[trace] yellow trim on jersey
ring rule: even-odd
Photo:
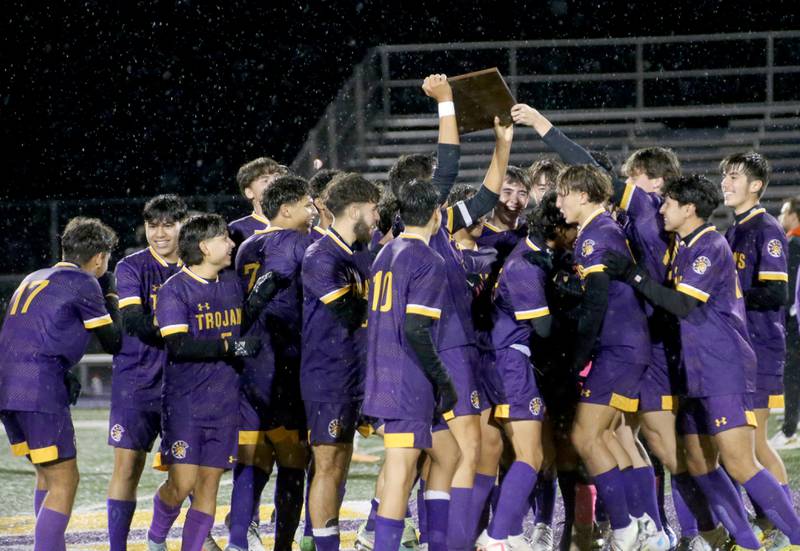
[[[449,234],[453,234],[454,220],[454,210],[452,206],[446,208],[447,223],[446,228]]]
[[[764,214],[767,210],[763,208],[759,208],[754,210],[744,218],[736,223],[738,225],[742,224],[750,220],[756,216],[762,214]]]
[[[252,431],[240,430],[238,437],[238,445],[255,445],[265,442],[266,434],[264,431],[257,431],[259,430]]]
[[[606,211],[605,207],[600,207],[589,215],[582,225],[579,226],[579,235],[593,220]]]
[[[265,216],[257,214],[254,210],[251,216],[256,220],[265,224],[269,227],[270,223],[268,219]]]
[[[322,235],[325,235],[327,232],[327,230],[318,226],[314,226],[312,229],[318,233]]]
[[[44,448],[34,449],[29,450],[30,459],[33,464],[38,464],[54,461],[59,458],[57,445],[52,445]]]
[[[700,237],[710,232],[715,231],[716,231],[716,227],[714,226],[709,226],[700,232],[687,244],[686,245],[687,247],[691,247],[698,241]]]
[[[488,229],[493,232],[497,233],[501,233],[504,231],[488,222],[484,222],[484,228]]]
[[[152,468],[159,471],[165,472],[169,470],[169,465],[163,464],[162,457],[160,452],[156,452],[153,459]]]
[[[684,283],[679,283],[676,288],[677,291],[681,292],[690,296],[704,303],[707,302],[710,297],[709,294],[694,287]]]
[[[82,321],[86,329],[93,329],[114,323],[110,315],[106,313],[106,315]]]
[[[148,250],[154,258],[160,265],[164,267],[168,267],[169,265],[166,260],[162,257],[154,250],[152,246],[148,246]]]
[[[531,241],[529,237],[528,238],[527,236],[525,241],[528,247],[534,251],[539,252],[542,250],[535,244]]]
[[[353,252],[352,249],[338,237],[329,229],[325,234],[330,237],[334,242],[336,244],[345,251],[352,256]]]
[[[630,398],[616,393],[612,393],[609,405],[619,410],[626,412],[635,412],[638,410],[639,402],[639,398]]]
[[[403,232],[398,236],[398,237],[406,239],[414,239],[419,240],[425,242],[425,238],[419,235],[411,233]]]
[[[619,205],[620,209],[628,211],[630,204],[632,198],[635,186],[634,184],[626,183],[625,191],[624,192]]]
[[[495,418],[506,419],[510,417],[510,404],[496,404],[493,409],[492,416]]]
[[[411,304],[407,304],[406,309],[406,314],[416,314],[421,315],[435,319],[440,319],[441,315],[441,311],[440,309],[428,307],[423,305]]]
[[[442,417],[443,415],[444,420],[449,422],[450,421],[456,417],[455,412],[452,410],[448,410],[450,411],[443,412]]]
[[[160,333],[162,337],[180,333],[188,333],[189,329],[188,324],[175,324],[167,326],[160,328]]]
[[[352,289],[348,286],[330,292],[320,297],[320,301],[324,304],[329,304],[334,301],[348,293]]]
[[[384,433],[384,448],[414,448],[414,433]]]
[[[188,267],[184,266],[180,270],[185,273],[194,279],[201,283],[205,284],[209,284],[209,281],[205,279],[191,271]],[[218,281],[218,277],[214,281]]]
[[[123,308],[128,306],[137,305],[141,305],[142,301],[141,297],[133,296],[134,297],[119,298],[119,308]]]
[[[29,454],[30,450],[27,442],[24,441],[19,443],[11,445],[11,449],[12,455],[17,456],[24,456]]]
[[[782,393],[777,395],[770,395],[768,399],[768,409],[785,408],[785,403],[784,396]]]
[[[758,281],[779,281],[788,282],[789,278],[787,273],[783,272],[760,271],[758,275]]]
[[[260,230],[255,231],[260,234],[272,233],[273,232],[284,230],[284,228],[272,225]]]
[[[519,311],[514,311],[515,319],[519,321],[534,319],[550,315],[549,308],[546,306],[538,308],[529,310]]]
[[[54,267],[63,267],[76,268],[80,269],[78,265],[74,263],[64,261],[60,261],[55,264]]]
[[[661,395],[661,410],[666,411],[676,411],[678,402],[677,396],[669,395]]]
[[[606,266],[603,264],[598,264],[585,268],[580,268],[580,272],[583,277],[590,274],[599,272],[603,272],[606,270]]]
[[[747,424],[753,427],[758,427],[758,424],[756,415],[754,411],[745,410],[745,416]]]

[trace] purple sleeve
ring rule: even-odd
[[[409,280],[408,294],[406,305],[406,314],[416,314],[440,320],[444,299],[443,295],[444,283],[446,277],[443,260],[426,254],[426,258],[420,260]],[[385,275],[391,278],[391,271]],[[390,284],[386,286],[391,288]]]
[[[338,272],[335,260],[328,255],[318,253],[313,255],[307,255],[303,264],[302,278],[304,288],[326,305],[351,292],[351,287],[344,273]]]
[[[618,206],[627,212],[631,220],[638,218],[651,218],[658,214],[659,206],[655,200],[647,193],[635,185],[630,183],[626,183],[624,192]]]
[[[99,283],[96,278],[90,276],[85,284],[81,285],[81,290],[76,305],[85,328],[90,330],[107,325],[111,325],[113,321],[106,308],[104,298]]]
[[[507,286],[510,301],[516,320],[530,320],[546,316],[550,314],[545,295],[545,273],[539,268],[532,265],[523,265],[524,260],[514,260],[505,267],[506,277],[511,284]]]
[[[186,303],[182,298],[179,293],[176,285],[167,285],[160,288],[158,292],[156,315],[157,324],[163,337],[175,334],[188,333],[189,331],[190,314]]]
[[[283,243],[289,247],[280,247],[280,254],[275,254],[275,250],[271,250],[269,254],[260,254],[264,273],[271,271],[289,279],[293,279],[299,275],[302,261],[302,253],[298,258],[296,252],[298,241],[293,239],[291,243]],[[265,245],[268,243],[265,239]]]
[[[146,298],[141,296],[141,281],[139,272],[128,262],[124,260],[117,264],[115,274],[119,299],[119,307],[123,308],[134,305],[143,305]]]
[[[684,272],[680,274],[680,278],[675,289],[704,303],[708,301],[719,280],[722,264],[718,250],[700,246],[699,244],[686,250],[692,255],[686,260]],[[738,287],[738,276],[735,281]]]
[[[759,281],[775,281],[788,282],[788,270],[786,252],[787,246],[785,237],[777,227],[771,227],[761,234],[762,239],[760,244],[759,255],[755,269]]]

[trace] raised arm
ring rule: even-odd
[[[445,74],[432,74],[425,78],[422,87],[425,94],[438,102],[439,126],[437,156],[437,165],[433,175],[433,182],[438,191],[441,202],[445,200],[458,175],[460,155],[460,141],[453,100],[452,90]]]

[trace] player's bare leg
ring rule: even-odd
[[[404,520],[411,489],[415,481],[417,472],[417,462],[421,453],[421,449],[409,448],[389,447],[386,451],[383,471],[384,475],[384,482],[375,523],[375,541],[374,548],[379,551],[394,551],[398,548],[404,525]]]
[[[279,476],[281,476],[280,469],[284,469],[284,474],[293,473],[292,477],[296,480],[298,487],[291,487],[283,492],[277,491],[278,487],[276,480],[276,525],[275,532],[276,542],[275,551],[286,551],[291,549],[293,537],[299,523],[302,509],[303,501],[305,470],[308,464],[310,452],[306,443],[305,439],[300,439],[297,431],[288,431],[284,437],[271,441],[275,451],[275,459],[279,467]],[[295,491],[300,491],[300,497],[291,494]],[[291,481],[293,479],[284,479],[284,482]]]
[[[451,484],[460,459],[460,449],[452,433],[448,430],[439,430],[432,433],[432,448],[425,451],[430,458],[430,466],[425,482],[424,501],[428,548],[434,551],[441,549],[447,549],[447,539]]]
[[[780,484],[784,485],[788,484],[788,475],[784,464],[781,458],[768,441],[768,426],[770,411],[768,408],[754,410],[756,416],[757,424],[755,431],[755,451],[758,462],[762,465],[777,479]]]
[[[335,530],[338,535],[338,520],[340,505],[340,489],[348,471],[353,449],[352,444],[322,444],[312,446],[314,461],[314,476],[310,485],[308,504],[315,538],[328,535],[328,531]]]
[[[481,440],[481,448],[473,488],[472,504],[470,510],[470,522],[476,526],[475,537],[484,530],[488,521],[488,516],[482,518],[487,502],[496,483],[499,462],[503,453],[503,440],[500,428],[492,419],[492,407],[482,411],[480,418]]]
[[[555,437],[555,430],[552,421],[546,416],[542,424],[542,430],[541,441],[543,458],[536,486],[529,499],[530,506],[534,511],[534,525],[530,540],[530,544],[534,551],[553,550],[553,515],[555,507],[557,488],[556,450]],[[566,530],[570,530],[571,526],[566,526]]]
[[[64,548],[64,535],[71,513],[79,481],[76,458],[36,465],[37,478],[43,478],[47,491],[36,521],[34,545],[34,551],[48,551],[54,548]]]
[[[114,448],[114,466],[108,489],[108,499],[127,501],[136,501],[137,487],[146,462],[147,451],[133,450],[121,448]]]

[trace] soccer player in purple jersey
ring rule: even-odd
[[[77,401],[81,386],[69,371],[83,356],[92,333],[98,338],[104,350],[112,354],[118,353],[122,344],[116,292],[113,283],[113,275],[107,272],[109,257],[118,240],[114,231],[97,219],[78,217],[69,221],[61,237],[62,261],[49,268],[39,270],[27,276],[12,296],[0,333],[0,416],[14,455],[27,457],[36,470],[34,551],[66,551],[64,534],[69,520],[79,480],[73,427],[69,406]]]
[[[178,245],[178,232],[188,210],[184,200],[174,195],[159,195],[146,203],[143,211],[147,248],[126,257],[116,264],[115,275],[124,330],[122,349],[113,359],[111,408],[109,420],[109,443],[114,449],[114,467],[109,485],[107,505],[110,551],[124,551],[127,547],[127,539],[136,505],[136,491],[148,453],[161,430],[161,387],[162,373],[166,358],[163,342],[153,321],[158,289],[170,277],[179,270]]]
[[[414,482],[421,450],[433,455],[439,451],[433,444],[431,431],[435,416],[454,408],[457,401],[456,390],[437,353],[433,335],[434,323],[442,315],[443,293],[441,282],[445,277],[444,260],[427,245],[431,237],[440,227],[439,195],[432,182],[415,180],[401,186],[398,198],[405,231],[382,249],[372,266],[372,282],[370,286],[368,330],[367,366],[363,409],[365,414],[382,420],[386,453],[384,468],[384,484],[375,523],[375,551],[396,551],[400,543],[409,494]]]
[[[233,467],[236,459],[240,359],[256,355],[262,344],[258,337],[241,337],[274,293],[276,288],[268,273],[259,278],[245,302],[239,283],[232,272],[222,272],[230,265],[233,243],[228,236],[226,223],[219,215],[201,214],[189,218],[182,226],[179,235],[179,256],[185,266],[161,286],[157,294],[156,320],[167,350],[167,362],[164,368],[162,391],[162,430],[161,451],[156,465],[167,468],[169,476],[154,495],[154,514],[147,537],[148,550],[166,550],[165,540],[185,498],[191,494],[193,499],[182,532],[182,551],[200,551],[213,523],[219,481],[224,471]]]
[[[378,220],[377,205],[380,198],[380,189],[357,173],[343,173],[336,177],[327,188],[325,205],[334,219],[324,236],[308,248],[302,262],[303,308],[301,372],[301,386],[313,455],[313,475],[307,501],[316,549],[320,551],[337,551],[340,543],[338,519],[342,496],[340,492],[346,478],[353,450],[354,434],[359,424],[366,356],[366,339],[367,289],[369,278],[368,264],[360,261],[357,246],[366,246]]]
[[[531,196],[536,205],[540,204],[545,194],[549,191],[554,191],[559,172],[564,168],[564,164],[555,159],[546,159],[537,160],[528,168],[529,176],[531,183]]]
[[[333,216],[325,205],[325,200],[326,196],[325,192],[328,185],[334,177],[341,173],[341,171],[332,169],[323,169],[314,174],[309,180],[308,186],[310,194],[318,213],[318,219],[317,223],[312,229],[311,234],[312,240],[316,241],[325,235],[328,228],[331,224],[333,220]]]
[[[734,210],[734,223],[724,234],[733,252],[744,298],[749,336],[757,359],[756,388],[752,403],[756,416],[755,447],[757,460],[789,491],[787,473],[783,462],[768,440],[768,425],[770,408],[783,408],[783,372],[786,352],[785,329],[785,306],[788,301],[787,241],[781,224],[758,203],[768,185],[769,167],[767,160],[761,154],[750,152],[730,155],[719,164],[723,175],[721,184],[725,205]],[[757,512],[757,521],[762,528],[770,528],[762,510]]]
[[[241,245],[236,257],[236,272],[243,290],[247,293],[258,278],[269,272],[282,283],[281,289],[266,308],[249,334],[260,337],[272,345],[263,347],[259,355],[244,362],[240,409],[238,462],[235,468],[231,507],[229,548],[245,549],[259,545],[257,514],[261,495],[271,473],[274,455],[279,467],[275,499],[279,505],[276,526],[276,550],[290,549],[302,505],[302,490],[307,453],[301,437],[303,413],[299,395],[299,376],[295,364],[299,349],[301,296],[300,289],[300,267],[305,250],[311,242],[309,232],[316,210],[309,195],[307,181],[295,176],[280,176],[265,190],[262,200],[262,210],[272,222],[269,228],[258,231]]]
[[[743,504],[731,481],[720,467],[719,459],[734,480],[744,486],[751,498],[766,514],[772,523],[789,538],[787,549],[796,548],[800,540],[800,522],[787,495],[773,476],[756,461],[754,451],[755,415],[751,408],[751,394],[755,387],[756,355],[749,342],[744,301],[733,255],[725,239],[706,221],[723,200],[721,189],[704,177],[692,176],[666,182],[662,188],[664,202],[660,210],[666,231],[675,231],[680,240],[678,250],[670,265],[671,285],[661,285],[624,255],[609,253],[604,258],[609,274],[630,284],[651,303],[678,317],[680,326],[681,366],[686,398],[682,398],[678,415],[678,424],[686,448],[689,471],[703,491],[717,516],[741,549],[759,549],[761,545],[749,525]]]
[[[623,489],[624,477],[620,469],[629,467],[642,459],[625,450],[616,438],[606,438],[607,431],[615,430],[623,412],[636,412],[641,378],[649,362],[650,348],[645,312],[639,300],[630,288],[619,282],[610,282],[602,256],[607,251],[617,251],[622,254],[630,254],[623,231],[604,208],[613,191],[610,177],[601,169],[592,165],[581,165],[568,168],[560,174],[557,185],[558,205],[568,223],[576,223],[579,227],[574,253],[578,272],[584,283],[585,290],[579,313],[573,368],[580,372],[591,358],[592,368],[582,390],[572,433],[572,440],[588,471],[594,478],[598,494],[603,500],[613,531],[612,544],[623,550],[632,549],[636,544],[639,531],[638,522],[633,522]]]
[[[518,243],[526,237],[527,233],[524,222],[521,218],[530,201],[531,181],[527,170],[513,166],[508,166],[500,190],[498,202],[488,217],[484,225],[484,232],[478,240],[479,246],[496,248],[500,259],[504,259]]]
[[[237,247],[257,230],[264,229],[269,226],[269,221],[262,210],[261,201],[264,191],[277,177],[288,173],[287,167],[268,157],[261,157],[245,163],[239,169],[235,178],[240,192],[251,204],[254,210],[251,214],[231,222],[228,227],[229,234]]]

